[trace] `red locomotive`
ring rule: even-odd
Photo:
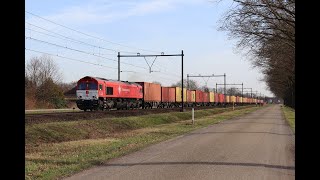
[[[80,79],[77,83],[77,90],[76,92],[78,100],[76,101],[78,108],[85,111],[89,109],[92,110],[117,108],[118,109],[122,109],[137,108],[141,106],[142,102],[143,95],[142,86],[138,84],[133,82],[119,81],[110,80],[102,78],[86,76]]]

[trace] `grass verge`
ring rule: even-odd
[[[291,108],[286,106],[282,106],[282,109],[284,113],[286,119],[294,133],[295,133],[295,110]]]
[[[238,108],[233,111],[229,108],[223,109],[218,109],[200,110],[195,112],[196,124],[191,126],[191,112],[186,112],[168,113],[135,117],[115,118],[111,120],[105,120],[101,119],[86,121],[64,122],[48,123],[26,126],[26,166],[25,171],[26,179],[57,179],[73,174],[82,170],[102,163],[109,159],[121,156],[140,149],[148,145],[163,141],[203,127],[257,110],[260,107],[248,107],[244,108]]]

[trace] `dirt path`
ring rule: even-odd
[[[295,179],[295,147],[294,136],[284,119],[280,108],[277,104],[257,111],[244,116],[240,118],[226,121],[193,132],[149,147],[142,150],[117,159],[111,160],[104,165],[86,170],[67,179],[135,179],[161,179],[165,180],[172,179],[192,179],[196,180],[201,179],[228,179],[232,180],[236,179],[251,180],[262,179],[278,180]]]

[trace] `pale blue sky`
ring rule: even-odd
[[[80,41],[96,46],[119,51],[139,52],[143,54],[159,54],[154,52],[138,50],[134,48],[145,49],[158,52],[178,54],[184,49],[184,78],[187,74],[196,75],[227,74],[227,83],[244,83],[244,87],[249,87],[267,96],[273,96],[266,88],[265,83],[259,80],[262,76],[257,69],[253,69],[249,61],[240,54],[235,52],[235,40],[228,40],[227,33],[217,30],[219,25],[218,21],[230,6],[231,1],[225,1],[218,3],[213,3],[208,0],[95,0],[88,1],[78,0],[64,0],[46,1],[26,0],[26,11],[79,31],[104,39],[105,41],[86,36],[51,23],[26,13],[26,48],[67,57],[75,59],[117,68],[117,62],[99,57],[89,55],[36,41],[40,40],[75,49],[117,60],[117,52],[76,43],[69,40],[53,37],[58,35],[43,30],[49,30]],[[165,86],[176,82],[181,79],[181,57],[157,57],[152,70],[161,72],[148,73],[148,66],[143,58],[121,58],[122,62],[140,66],[136,67],[121,63],[121,70],[135,72],[121,72],[121,80],[136,81],[159,81]],[[63,76],[63,82],[75,81],[84,76],[88,75],[113,79],[117,79],[117,70],[69,60],[57,57],[52,57],[57,63]],[[211,88],[215,87],[215,83],[223,83],[223,78],[209,78],[208,85]],[[26,51],[26,63],[33,56],[40,56],[39,52]],[[191,78],[197,81],[200,86],[204,85],[204,80],[200,78]],[[119,43],[124,46],[108,43],[108,41]],[[146,58],[150,63],[154,58]],[[49,36],[42,33],[52,34]]]

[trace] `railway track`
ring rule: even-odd
[[[122,110],[118,110],[102,111],[74,112],[66,112],[52,113],[30,114],[25,114],[25,124],[36,124],[40,123],[57,122],[66,121],[87,120],[103,118],[110,118],[121,117],[136,116],[152,114],[164,113],[169,112],[179,112],[181,108],[158,108],[156,109],[144,109]],[[195,110],[214,108],[222,108],[220,107],[212,107],[206,106],[208,107],[195,107]],[[191,110],[193,108],[189,107],[184,108],[187,110]]]

